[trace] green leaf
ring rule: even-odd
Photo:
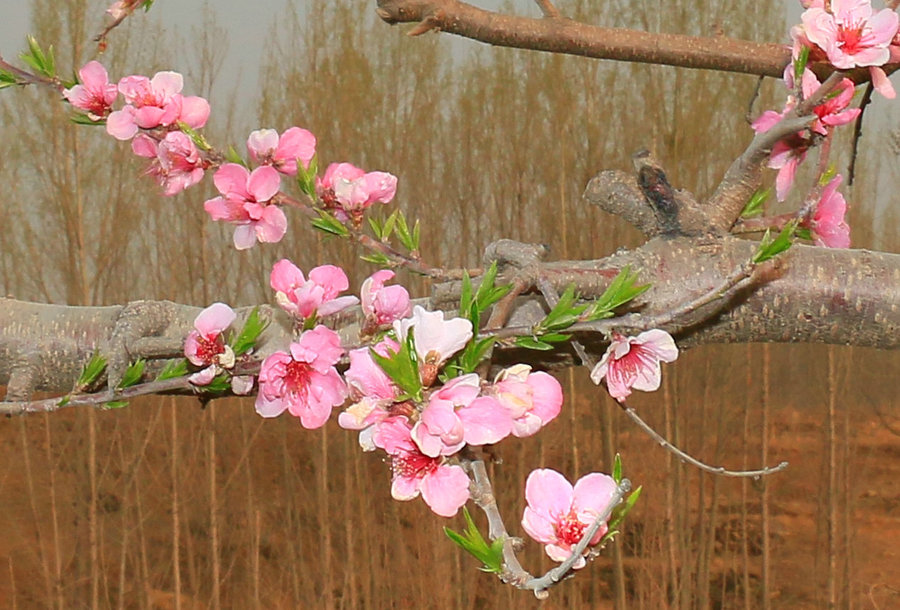
[[[395,210],[385,221],[382,229],[382,233],[381,240],[388,240],[392,234],[394,230],[399,212],[399,210]]]
[[[346,226],[339,221],[336,217],[323,210],[317,210],[319,218],[312,220],[312,225],[316,228],[326,233],[342,237],[348,237],[350,233]]]
[[[232,345],[235,356],[240,356],[248,352],[255,346],[256,342],[259,337],[269,324],[268,320],[263,319],[259,314],[259,307],[254,307],[245,322],[243,327]]]
[[[454,543],[477,559],[483,564],[481,570],[498,574],[503,572],[503,539],[498,539],[489,544],[481,534],[466,507],[463,507],[463,514],[467,524],[464,532],[460,533],[445,527],[444,532]]]
[[[38,73],[49,78],[55,78],[55,61],[52,44],[48,49],[46,55],[33,35],[26,35],[26,40],[30,51],[20,53],[19,57]]]
[[[422,400],[423,387],[419,375],[419,370],[414,347],[412,331],[405,342],[401,342],[399,351],[388,357],[384,357],[371,348],[369,351],[372,358],[375,362],[393,382],[397,386],[411,397],[418,401]]]
[[[765,203],[771,195],[771,188],[760,188],[755,191],[746,204],[741,214],[741,218],[751,218],[759,216],[763,214]]]
[[[553,345],[542,341],[536,338],[526,336],[524,337],[518,337],[515,341],[515,345],[523,348],[544,351],[548,351],[553,349]]]
[[[308,168],[304,168],[302,164],[298,162],[297,181],[299,189],[315,201],[317,196],[315,186],[315,180],[317,175],[318,167],[317,156],[314,155]]]
[[[818,184],[821,186],[826,186],[837,174],[837,170],[836,166],[832,162],[828,167],[823,173],[819,179]]]
[[[612,477],[617,485],[621,482],[622,478],[622,462],[620,454],[616,453],[613,466]]]
[[[501,299],[512,289],[512,285],[495,286],[495,282],[498,271],[497,261],[494,261],[486,271],[475,295],[475,301],[479,314],[482,313]]]
[[[168,361],[163,370],[159,374],[156,379],[158,381],[175,378],[182,377],[188,374],[188,361],[184,359]]]
[[[106,368],[108,362],[106,358],[100,355],[99,351],[95,351],[84,366],[80,375],[76,383],[77,390],[80,391],[94,384]]]
[[[813,241],[812,233],[810,229],[806,227],[798,227],[795,231],[795,236],[804,240]]]
[[[211,147],[205,139],[204,136],[184,122],[179,121],[177,124],[178,128],[188,136],[194,143],[197,147],[205,151],[211,150]]]
[[[798,57],[794,59],[794,83],[800,83],[805,69],[809,59],[810,47],[803,45],[798,56]]]
[[[627,497],[624,503],[616,507],[613,511],[613,516],[608,524],[608,532],[603,537],[600,542],[601,545],[609,541],[613,540],[616,535],[620,533],[617,528],[623,522],[625,518],[638,501],[642,491],[642,486],[640,486]]]
[[[71,396],[63,396],[57,404],[57,407],[64,407],[69,404],[71,400]]]
[[[385,254],[378,252],[360,255],[360,259],[367,262],[371,263],[377,266],[389,266],[391,261]]]
[[[420,230],[418,221],[417,220],[411,233],[406,219],[403,213],[398,210],[398,214],[395,222],[396,233],[402,245],[408,250],[412,252],[418,249],[419,241],[419,236]]]
[[[129,365],[129,366],[124,373],[122,379],[118,385],[118,389],[122,389],[130,387],[140,382],[145,368],[146,362],[142,359],[138,359]]]
[[[620,271],[600,297],[593,303],[588,312],[584,317],[585,321],[590,321],[612,317],[614,310],[636,298],[650,288],[650,284],[637,285],[637,273],[632,273],[629,265]]]
[[[18,80],[13,74],[9,72],[4,70],[0,70],[0,89],[1,89],[19,84]]]
[[[217,376],[215,376],[209,385],[196,387],[204,394],[223,394],[227,392],[231,389],[231,381],[229,375],[221,374]]]
[[[477,313],[476,309],[472,307],[474,303],[474,297],[471,279],[468,273],[468,271],[464,270],[461,285],[460,301],[459,316],[468,319],[472,322],[472,314],[474,310]],[[478,319],[473,323],[473,327],[477,327]]]
[[[578,297],[576,293],[574,284],[569,284],[557,303],[544,319],[537,324],[534,330],[535,334],[539,335],[552,330],[559,330],[567,328],[579,320],[582,313],[587,309],[588,305],[574,305]]]
[[[377,219],[371,216],[370,215],[367,219],[375,237],[380,241],[383,239],[382,236],[383,231],[381,222]]]
[[[482,361],[488,357],[496,340],[495,336],[480,339],[474,338],[467,343],[464,349],[455,356],[447,365],[445,369],[448,379],[461,375],[474,372]]]
[[[246,167],[247,163],[236,150],[233,145],[229,145],[229,146],[225,154],[225,157],[228,162],[235,163]]]
[[[141,5],[144,11],[147,12],[149,11],[154,2],[154,0],[144,0],[143,4]]]
[[[71,122],[77,124],[81,125],[96,126],[101,126],[106,124],[106,119],[101,119],[95,120],[90,118],[88,115],[81,113],[76,112],[72,114],[69,118]]]
[[[786,223],[786,225],[774,240],[771,236],[771,231],[767,230],[760,243],[756,253],[752,258],[752,262],[758,264],[769,260],[790,248],[792,244],[792,238],[799,222],[798,218]]]
[[[114,401],[110,401],[103,404],[102,408],[107,410],[123,408],[129,404],[127,400],[118,400]]]

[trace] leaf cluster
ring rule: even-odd
[[[464,532],[460,533],[444,526],[444,533],[457,545],[480,561],[482,564],[481,571],[499,574],[503,572],[503,539],[499,538],[490,543],[482,536],[466,507],[463,507],[463,514],[466,521],[466,528]]]

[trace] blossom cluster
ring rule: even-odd
[[[349,163],[331,163],[320,178],[316,171],[316,137],[308,130],[294,125],[280,134],[274,129],[255,130],[248,137],[246,145],[250,160],[258,166],[251,170],[244,161],[223,163],[221,156],[208,154],[209,147],[196,131],[204,126],[209,118],[210,106],[203,97],[182,95],[183,79],[180,73],[168,71],[156,73],[153,77],[129,75],[112,84],[104,65],[92,60],[79,70],[79,83],[63,91],[64,97],[91,121],[106,121],[106,131],[118,140],[131,140],[133,154],[151,160],[146,173],[158,180],[166,196],[172,196],[200,182],[207,170],[215,169],[214,184],[220,195],[205,201],[204,207],[212,220],[235,224],[233,239],[236,249],[247,249],[258,243],[280,242],[287,231],[287,221],[280,196],[283,176],[296,176],[299,182],[311,184],[308,194],[318,196],[321,208],[334,214],[340,222],[352,222],[358,227],[365,211],[374,204],[391,202],[396,192],[398,178],[384,171],[367,172]],[[114,16],[133,9],[132,5],[119,7],[109,9]],[[113,109],[120,95],[125,101],[121,108]]]
[[[785,68],[784,81],[790,93],[782,112],[766,111],[751,125],[756,132],[767,132],[802,101],[814,95],[821,84],[807,64],[811,62],[826,61],[839,70],[847,70],[859,67],[868,67],[873,87],[886,98],[895,98],[895,92],[881,65],[900,60],[900,17],[891,9],[874,10],[870,0],[800,0],[805,10],[801,17],[801,23],[791,29],[793,62]],[[793,134],[774,144],[768,163],[769,167],[778,170],[776,181],[776,195],[779,202],[785,199],[794,181],[797,169],[805,160],[808,150],[822,138],[830,136],[834,128],[854,121],[861,113],[860,108],[849,108],[854,96],[855,84],[845,77],[834,91],[813,108],[816,118],[810,129]],[[850,229],[845,220],[846,202],[836,190],[842,180],[838,175],[821,190],[821,197],[800,220],[800,225],[809,230],[815,244],[827,247],[846,248],[850,245]]]

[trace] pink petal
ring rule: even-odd
[[[274,264],[270,276],[270,285],[274,290],[285,293],[290,293],[298,286],[305,284],[306,280],[302,271],[288,259],[282,259]]]
[[[147,158],[153,158],[157,157],[157,142],[145,134],[142,133],[135,136],[131,144],[133,153],[139,156]]]
[[[219,168],[214,175],[214,184],[219,192],[223,195],[232,195],[244,199],[249,199],[249,194],[247,190],[247,183],[250,175],[246,168],[238,164],[232,163],[226,163]]]
[[[265,207],[261,220],[255,227],[256,235],[257,239],[263,243],[277,243],[283,238],[286,232],[287,224],[287,219],[282,209],[278,206],[270,205]]]
[[[526,507],[523,515],[522,524],[524,528],[530,537],[539,542],[544,543],[552,542],[556,540],[556,522],[547,516],[534,510],[530,507]]]
[[[210,114],[210,106],[207,100],[201,97],[195,96],[187,96],[182,98],[182,106],[179,120],[192,128],[197,129],[202,128],[206,123]]]
[[[392,482],[391,494],[394,499],[401,501],[406,501],[411,500],[419,495],[419,480],[413,477],[395,476]]]
[[[173,71],[163,71],[156,73],[150,81],[150,84],[153,90],[168,98],[175,94],[180,93],[183,86],[183,78],[181,74]]]
[[[234,245],[237,250],[245,250],[254,246],[257,242],[257,237],[255,229],[252,225],[246,224],[248,225],[241,225],[236,227],[233,236],[233,241]]]
[[[469,479],[460,466],[453,465],[451,466],[440,466],[433,472],[425,476],[421,483],[420,488],[424,502],[437,514],[444,517],[453,517],[469,498]]]
[[[217,302],[204,309],[196,318],[194,322],[195,327],[203,336],[217,335],[230,326],[235,319],[236,315],[232,308],[226,304]]]
[[[525,495],[528,506],[548,520],[554,520],[554,516],[567,514],[571,510],[574,493],[573,487],[563,475],[553,469],[538,469],[531,472],[527,478]]]
[[[324,288],[327,295],[335,295],[349,288],[349,281],[344,271],[339,267],[332,265],[322,265],[312,269],[309,274],[309,279]]]
[[[257,396],[255,403],[255,409],[258,414],[265,418],[271,418],[279,416],[287,407],[284,400],[280,398],[273,400],[267,399],[261,391]]]
[[[246,144],[251,157],[256,161],[272,153],[278,144],[278,133],[273,129],[261,129],[252,132],[249,136]]]
[[[560,413],[563,400],[563,393],[560,383],[552,376],[543,372],[537,372],[529,375],[527,383],[532,387],[533,395],[532,412],[540,418],[544,425],[551,421]]]
[[[134,110],[131,106],[127,106],[121,110],[115,111],[108,116],[106,126],[107,133],[117,139],[122,141],[130,139],[138,132],[138,127],[135,123],[133,114]]]
[[[873,87],[884,97],[888,99],[894,99],[896,95],[895,91],[891,83],[884,70],[879,67],[870,67],[869,69]]]
[[[495,398],[484,396],[476,399],[467,406],[457,410],[457,414],[464,426],[464,439],[466,444],[476,446],[496,443],[510,435],[512,431],[513,423],[509,413]]]
[[[591,521],[604,511],[609,504],[616,489],[616,483],[610,476],[599,473],[592,473],[583,477],[576,482],[573,493],[573,505],[578,513],[587,512],[591,514]]]
[[[257,168],[251,173],[247,182],[247,189],[249,193],[257,202],[262,203],[270,200],[278,191],[280,187],[280,175],[274,168],[267,166],[263,166]]]

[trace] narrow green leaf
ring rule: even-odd
[[[182,377],[188,374],[187,359],[180,359],[178,360],[174,360],[168,361],[163,370],[159,374],[156,379],[158,381],[175,378]]]
[[[407,221],[404,214],[398,210],[399,212],[395,225],[397,236],[403,246],[408,250],[412,251],[414,247],[413,239],[409,229]]]
[[[371,216],[370,215],[367,219],[370,226],[376,239],[380,241],[382,240],[383,229],[381,224],[379,220]]]
[[[553,345],[544,342],[532,337],[518,337],[515,342],[516,346],[528,349],[543,351],[548,351],[553,349]]]
[[[373,360],[398,387],[412,397],[421,400],[423,388],[419,375],[418,364],[415,359],[415,352],[414,347],[411,348],[413,335],[409,332],[408,341],[401,343],[399,351],[388,357],[384,357],[370,348],[369,352]]]
[[[259,307],[254,307],[247,319],[243,327],[232,345],[232,348],[236,356],[240,356],[248,352],[255,346],[256,342],[259,337],[269,324],[268,320],[263,319],[259,314]]]
[[[762,215],[764,211],[764,205],[765,203],[771,195],[771,188],[759,188],[752,195],[745,206],[741,214],[741,218],[752,218]]]
[[[124,373],[122,379],[117,387],[120,389],[128,388],[140,382],[146,365],[146,361],[142,359],[138,359],[129,365],[129,366]]]
[[[390,263],[390,259],[385,255],[381,253],[373,253],[362,255],[360,255],[360,259],[378,266],[388,266]]]
[[[323,210],[317,210],[319,218],[312,220],[312,225],[316,228],[324,232],[341,237],[349,237],[349,230],[335,217],[329,213]]]
[[[589,321],[612,317],[614,310],[636,298],[650,288],[650,284],[637,285],[637,274],[631,271],[630,266],[626,266],[616,276],[604,292],[591,306],[584,319]]]
[[[88,115],[81,113],[76,112],[69,117],[71,122],[77,124],[81,125],[94,126],[102,126],[106,124],[106,119],[101,119],[95,120],[90,118]]]
[[[383,226],[382,236],[381,239],[386,241],[390,238],[393,232],[397,221],[397,217],[399,213],[399,210],[395,210],[392,214],[388,216]]]
[[[459,533],[446,527],[444,529],[445,534],[457,545],[480,561],[483,565],[481,569],[488,572],[501,573],[503,568],[503,541],[499,539],[490,544],[485,540],[472,519],[467,509],[463,506],[463,512],[467,525],[464,533]]]
[[[219,395],[228,392],[231,388],[231,381],[229,376],[224,374],[214,377],[210,384],[198,388],[203,394],[214,394]]]
[[[314,156],[308,168],[304,168],[302,163],[298,163],[297,180],[300,190],[306,194],[314,200],[317,198],[315,186],[318,165],[317,156]]]
[[[153,4],[155,0],[145,0],[142,5],[144,12],[148,12]]]
[[[103,404],[102,408],[107,410],[123,408],[129,404],[127,400],[118,400],[114,401],[110,401]]]
[[[800,83],[807,64],[809,59],[810,47],[803,45],[797,58],[794,61],[794,75],[795,83]]]
[[[247,165],[246,161],[240,155],[233,145],[229,145],[229,146],[225,154],[225,157],[228,162],[235,163],[246,167]]]
[[[76,387],[79,391],[94,384],[107,367],[107,359],[100,355],[99,351],[95,351],[89,360],[85,364],[79,377],[76,383]]]
[[[812,231],[807,227],[798,227],[795,231],[795,236],[802,239],[806,240],[811,241],[813,240]]]
[[[202,134],[185,123],[180,121],[177,124],[178,128],[190,138],[199,149],[206,151],[212,150],[211,147]]]
[[[620,454],[616,453],[613,467],[612,476],[617,485],[622,481],[622,462]]]
[[[459,316],[471,320],[473,310],[472,306],[474,301],[473,289],[471,279],[467,271],[463,271],[461,287]],[[477,325],[474,322],[473,327]]]
[[[772,238],[771,232],[767,230],[761,241],[752,261],[758,264],[769,260],[790,248],[792,244],[792,237],[800,220],[795,219],[787,223],[777,237]]]
[[[71,401],[71,397],[69,396],[63,396],[57,404],[57,407],[64,407],[70,403]]]

